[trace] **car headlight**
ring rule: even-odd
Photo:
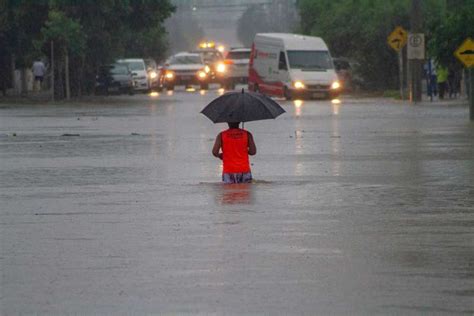
[[[293,85],[296,89],[304,89],[305,87],[304,83],[300,81],[295,81]]]
[[[341,85],[338,81],[334,81],[331,85],[331,89],[335,90],[340,88],[341,86]]]
[[[211,70],[209,66],[207,64],[204,68],[205,73],[209,73]]]
[[[225,64],[221,63],[220,62],[217,66],[216,70],[218,71],[216,72],[223,73],[226,71],[226,67]]]
[[[169,80],[173,79],[175,75],[173,74],[175,73],[171,71],[167,71],[165,74],[165,78]]]
[[[149,74],[149,75],[151,79],[155,79],[157,77],[157,73],[155,71],[151,71]]]
[[[199,71],[197,75],[198,75],[199,79],[202,79],[206,78],[207,75],[205,71]]]

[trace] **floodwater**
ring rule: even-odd
[[[250,122],[244,126],[253,133],[259,153],[251,159],[255,184],[232,185],[220,184],[221,163],[210,154],[215,135],[225,126],[213,124],[198,112],[221,91],[177,91],[172,94],[145,95],[104,98],[97,101],[59,105],[1,104],[0,108],[1,270],[0,315],[33,314],[219,314],[400,315],[474,314],[474,123],[469,123],[467,105],[411,104],[383,99],[342,99],[338,102],[322,101],[279,101],[287,112],[274,121]]]

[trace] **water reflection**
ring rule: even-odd
[[[205,94],[206,96],[207,90],[205,90],[201,89],[200,91],[200,95],[204,96]]]
[[[295,115],[298,117],[301,116],[301,109],[304,102],[301,100],[294,100],[295,111]]]
[[[332,105],[331,106],[332,110],[332,114],[335,115],[339,115],[340,111],[341,101],[338,99],[334,99],[332,100],[331,101]]]
[[[254,184],[250,183],[243,183],[241,184],[223,184],[220,186],[219,203],[228,205],[239,204],[253,204],[253,190]]]
[[[302,124],[300,120],[295,120],[295,132],[294,136],[295,140],[295,154],[297,155],[297,159],[295,163],[295,175],[299,176],[304,175],[306,171],[305,169],[305,165],[303,161],[299,160],[300,155],[304,154],[303,147],[303,137]],[[302,113],[302,108],[305,101],[298,99],[293,101],[295,109],[295,116],[300,117]]]
[[[339,119],[337,116],[339,113],[339,104],[332,104],[332,110],[334,115],[331,121],[331,130],[332,134],[331,139],[331,152],[333,157],[331,161],[332,163],[332,174],[335,176],[339,176],[341,172],[341,163],[340,159],[341,151],[341,138],[339,124]]]
[[[149,95],[149,96],[154,98],[159,97],[159,93],[155,91],[152,91]]]
[[[186,87],[186,92],[194,92],[197,90],[193,87],[188,87],[187,89]]]
[[[219,95],[223,95],[225,92],[226,91],[222,88],[220,88],[217,90],[217,94]]]
[[[174,93],[174,91],[172,90],[168,90],[167,93],[168,96],[172,96]]]

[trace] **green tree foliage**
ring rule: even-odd
[[[434,57],[437,61],[446,66],[453,66],[460,69],[461,65],[452,54],[462,43],[466,38],[470,37],[474,39],[474,0],[450,0],[447,4],[444,10],[441,10],[441,14],[429,18],[428,23],[430,34],[428,45],[428,49],[430,56]]]
[[[82,27],[79,22],[68,17],[61,11],[53,10],[48,13],[48,19],[45,23],[45,25],[41,30],[42,39],[38,43],[41,47],[46,43],[53,41],[57,49],[66,50],[73,55],[79,55],[84,52],[85,44],[85,35],[82,30]]]
[[[47,40],[55,38],[59,40],[59,44],[69,49],[71,54],[70,66],[75,84],[73,88],[73,95],[85,90],[90,92],[94,86],[96,70],[100,65],[112,62],[115,58],[124,57],[151,57],[159,60],[164,56],[166,48],[166,33],[162,22],[170,16],[174,9],[169,0],[104,0],[100,1],[92,0],[2,0],[3,7],[0,11],[0,45],[7,54],[15,57],[16,64],[21,67],[29,67],[35,54],[40,50],[46,57],[50,54],[49,45],[33,45],[38,43],[46,44]],[[0,62],[5,66],[6,62],[1,58]]]
[[[369,89],[392,89],[397,87],[398,81],[398,68],[396,54],[386,43],[386,39],[395,27],[399,25],[410,31],[410,18],[411,0],[300,0],[299,5],[301,20],[300,26],[303,33],[322,37],[328,44],[334,56],[348,57],[360,64],[357,70]],[[453,61],[453,53],[456,48],[468,35],[473,36],[474,14],[474,0],[423,0],[424,31],[426,37],[429,54],[447,65]]]
[[[301,29],[303,33],[322,37],[329,45],[332,55],[338,57],[346,57],[357,62],[359,66],[356,70],[369,88],[374,89],[396,88],[398,81],[398,69],[396,55],[386,43],[386,38],[395,27],[400,25],[407,29],[409,28],[409,0],[301,0],[299,4],[301,16]]]

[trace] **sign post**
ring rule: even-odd
[[[410,93],[410,100],[415,102],[417,101],[421,101],[422,88],[421,85],[421,64],[418,62],[424,60],[425,56],[425,42],[423,33],[410,33],[408,36],[407,57],[412,66],[411,70]]]
[[[398,53],[399,73],[400,96],[403,101],[404,96],[403,73],[403,48],[407,42],[407,32],[401,26],[397,26],[387,38],[388,45]]]
[[[465,66],[468,70],[469,82],[468,92],[469,96],[470,112],[470,120],[474,121],[474,61],[474,42],[471,38],[467,38],[458,48],[454,53],[454,54]]]
[[[469,94],[470,106],[470,120],[473,121],[474,121],[474,67],[470,67],[469,72],[469,76],[470,90]]]

